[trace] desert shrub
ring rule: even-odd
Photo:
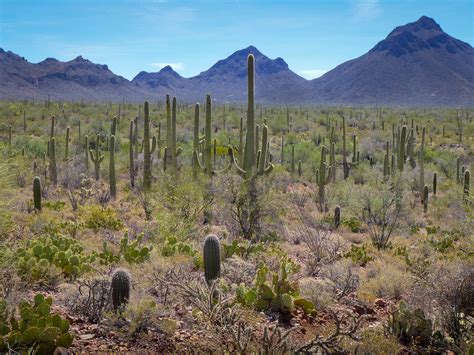
[[[443,335],[439,331],[435,331],[431,320],[427,318],[424,312],[419,308],[412,310],[408,307],[406,303],[402,301],[396,310],[391,314],[389,319],[388,328],[394,336],[396,336],[402,344],[409,345],[416,345],[425,348],[435,349],[444,348],[445,342]]]
[[[345,259],[341,259],[330,265],[328,265],[321,271],[321,276],[329,280],[333,283],[334,287],[333,293],[336,295],[336,300],[339,300],[353,292],[357,291],[359,288],[359,276],[355,267],[352,261]]]
[[[128,233],[125,234],[120,241],[120,247],[116,254],[108,248],[108,243],[105,241],[103,242],[102,251],[98,253],[94,253],[98,260],[101,265],[106,265],[117,264],[124,260],[130,264],[137,264],[142,263],[149,260],[151,251],[153,250],[153,246],[143,246],[141,245],[143,238],[143,233],[141,234],[132,242],[129,241]]]
[[[330,280],[325,278],[323,279],[307,277],[299,280],[300,296],[310,301],[314,304],[317,311],[328,309],[330,307],[334,304],[336,297],[336,291],[337,293],[336,285]]]
[[[360,220],[358,218],[354,217],[351,217],[347,219],[345,218],[343,218],[341,223],[344,227],[345,226],[351,230],[351,232],[355,233],[359,233],[360,232],[362,228],[362,224]]]
[[[369,262],[374,260],[374,258],[373,257],[369,255],[366,245],[357,246],[352,244],[351,249],[351,250],[347,252],[344,256],[346,258],[350,258],[354,263],[358,264],[363,267],[367,265]]]
[[[111,309],[110,284],[110,278],[106,275],[101,275],[78,279],[74,284],[66,286],[63,290],[64,294],[63,301],[66,306],[72,314],[88,321],[92,323],[99,323],[104,315],[105,312]]]
[[[84,222],[85,227],[91,229],[95,230],[102,229],[119,230],[123,228],[123,223],[117,216],[116,212],[111,208],[102,208],[96,205],[91,205],[81,209],[82,218]]]
[[[233,235],[242,236],[246,239],[255,242],[264,241],[270,239],[274,239],[274,232],[279,229],[279,220],[278,216],[280,211],[278,206],[282,206],[279,200],[277,205],[275,190],[279,189],[277,184],[273,186],[271,178],[259,179],[256,177],[245,181],[237,176],[222,176],[216,184],[216,193],[219,197],[219,202],[222,207],[219,214],[219,219],[226,225]]]
[[[386,298],[398,300],[408,293],[412,286],[413,280],[407,276],[403,262],[396,259],[391,259],[389,256],[375,261],[368,265],[361,281],[360,293],[362,297],[372,300],[375,298]]]
[[[41,294],[37,294],[34,298],[34,302],[22,301],[19,306],[19,313],[9,310],[6,301],[0,298],[0,352],[8,352],[12,351],[24,353],[46,354],[51,353],[58,347],[69,348],[73,341],[73,336],[69,331],[69,322],[57,314],[51,313],[51,306],[53,301],[51,297],[46,298]]]

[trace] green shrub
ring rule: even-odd
[[[353,262],[359,264],[360,266],[364,266],[369,262],[374,260],[374,258],[367,254],[366,245],[359,246],[351,245],[351,250],[344,255],[344,257],[349,258],[351,258]]]
[[[359,219],[355,217],[352,217],[348,219],[343,219],[342,224],[347,227],[352,231],[350,232],[356,233],[360,232],[362,224],[361,223]]]
[[[91,206],[87,206],[87,209],[84,209],[84,221],[85,227],[91,229],[95,230],[102,229],[108,229],[117,231],[123,228],[123,224],[121,220],[117,217],[116,213],[113,209],[109,208],[102,208],[96,205]]]
[[[231,258],[234,254],[242,258],[246,258],[251,254],[264,251],[265,244],[263,242],[253,243],[249,241],[244,242],[240,244],[236,239],[230,244],[222,243],[223,253],[223,258],[226,259]]]
[[[100,264],[105,265],[117,264],[123,259],[130,264],[137,264],[142,263],[149,260],[150,254],[153,248],[152,246],[140,246],[143,239],[143,234],[140,234],[135,241],[129,243],[128,233],[125,233],[124,237],[120,240],[120,249],[116,254],[112,251],[108,249],[108,244],[104,240],[103,245],[103,250],[99,253],[94,253],[98,258]]]
[[[15,352],[29,354],[52,354],[57,347],[69,348],[73,341],[73,336],[69,331],[69,321],[60,317],[60,315],[51,313],[52,297],[45,298],[42,294],[37,294],[34,299],[34,302],[22,301],[19,306],[19,313],[17,318],[14,312],[8,312],[7,302],[3,299],[0,299],[0,352],[4,353]]]
[[[397,337],[402,344],[409,345],[414,344],[425,348],[429,346],[434,347],[442,346],[444,339],[442,335],[439,331],[434,331],[432,321],[425,317],[424,311],[420,309],[410,310],[405,302],[401,301],[397,310],[390,315],[389,322],[389,329],[393,335]]]

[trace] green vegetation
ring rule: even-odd
[[[474,112],[466,108],[308,107],[269,107],[255,101],[259,83],[255,76],[255,57],[248,57],[248,101],[245,105],[222,103],[203,93],[204,104],[186,103],[171,96],[143,103],[31,102],[0,102],[0,352],[51,353],[58,347],[69,347],[72,352],[136,351],[164,353],[209,352],[228,353],[318,351],[322,353],[360,351],[466,353],[472,348],[473,208],[470,185],[473,158]],[[34,303],[22,302],[40,291],[49,297],[36,296]]]

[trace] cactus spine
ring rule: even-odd
[[[100,134],[97,134],[96,138],[95,151],[95,155],[92,150],[91,148],[89,151],[90,157],[94,165],[95,176],[95,180],[98,181],[100,178],[100,165],[104,158],[100,151]]]
[[[115,137],[113,134],[110,138],[109,160],[109,177],[110,193],[113,198],[115,198],[117,193],[116,188],[116,181],[115,160]]]
[[[221,258],[220,254],[221,252],[219,239],[214,235],[208,235],[205,240],[203,248],[203,258],[206,282],[209,283],[216,279],[220,276],[221,262]]]
[[[37,211],[41,211],[42,207],[42,190],[41,181],[39,176],[34,177],[33,186],[33,195],[34,207]]]
[[[113,272],[111,285],[112,291],[112,299],[114,310],[119,310],[125,306],[128,302],[130,298],[131,280],[131,276],[126,270],[122,269],[117,269]]]

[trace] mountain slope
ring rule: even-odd
[[[60,100],[74,100],[103,101],[110,100],[115,101],[122,100],[122,97],[128,100],[139,100],[145,93],[138,90],[126,79],[113,73],[106,65],[95,64],[85,59],[80,56],[68,62],[62,62],[52,58],[48,58],[39,63],[31,63],[16,54],[0,49],[0,97],[7,98],[13,97],[18,99],[49,96],[53,99]]]
[[[256,58],[256,80],[258,84],[256,90],[256,97],[260,102],[271,103],[281,103],[286,99],[295,100],[308,82],[290,70],[286,62],[281,58],[271,59],[262,54],[255,46],[250,46],[244,49],[237,51],[225,59],[219,61],[207,70],[192,78],[183,78],[169,67],[165,67],[157,73],[140,72],[132,81],[138,87],[151,91],[155,94],[161,94],[169,92],[183,100],[188,101],[202,100],[204,96],[209,92],[217,102],[242,102],[246,100],[247,91],[247,70],[246,65],[247,57],[251,52]]]
[[[50,95],[52,99],[100,101],[126,101],[162,100],[166,93],[177,96],[180,100],[190,102],[202,101],[208,92],[217,103],[230,102],[245,102],[247,78],[246,59],[251,52],[256,58],[256,102],[267,104],[301,104],[316,105],[321,104],[415,106],[474,106],[474,50],[469,44],[447,35],[433,19],[423,16],[418,21],[395,28],[386,38],[378,43],[367,53],[355,59],[343,63],[319,78],[309,81],[292,72],[282,58],[270,59],[253,46],[235,52],[228,57],[219,61],[207,70],[191,78],[183,78],[168,65],[156,73],[141,72],[131,81],[115,74],[105,65],[95,64],[79,56],[71,61],[63,62],[50,58],[38,63],[31,63],[16,54],[0,49],[0,98],[29,99],[33,97],[42,98]]]
[[[469,44],[456,39],[443,32],[441,28],[433,19],[423,16],[418,21],[398,27],[369,51],[360,57],[344,63],[319,78],[312,81],[310,90],[306,97],[307,102],[317,102],[349,104],[423,105],[474,105],[474,50]]]

